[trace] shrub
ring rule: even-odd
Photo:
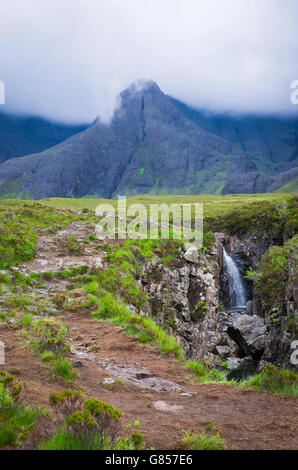
[[[79,243],[76,237],[72,236],[69,236],[67,240],[67,249],[69,254],[71,255],[80,256],[82,252],[82,247]]]
[[[82,392],[78,391],[66,390],[59,393],[50,394],[50,402],[58,416],[61,425],[56,434],[46,443],[42,443],[40,448],[44,450],[96,450],[113,449],[116,444],[116,438],[120,428],[119,421],[122,415],[121,411],[106,403],[93,398],[85,401],[84,402]],[[134,436],[135,442],[141,443],[141,436]]]
[[[0,448],[8,445],[17,446],[20,440],[25,439],[29,431],[33,429],[40,414],[38,409],[27,406],[21,402],[16,401],[20,391],[20,387],[12,384],[14,378],[0,371],[0,424],[1,422],[0,431]],[[12,393],[8,387],[8,383],[11,389],[12,387]]]
[[[66,358],[62,358],[64,359],[59,359],[55,361],[54,366],[54,375],[55,377],[59,377],[65,380],[66,381],[71,381],[77,376],[77,372],[73,370],[73,368],[72,363]]]

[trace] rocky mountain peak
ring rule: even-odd
[[[124,100],[139,96],[143,96],[146,94],[152,94],[157,93],[161,95],[163,95],[163,94],[158,85],[155,81],[146,79],[140,79],[132,83],[124,90],[120,93],[120,97]]]

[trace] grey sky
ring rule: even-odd
[[[6,105],[0,107],[0,111],[14,111],[41,115],[54,119],[71,122],[89,121],[100,115],[107,119],[111,114],[119,92],[133,81],[143,77],[155,80],[163,91],[191,105],[220,111],[245,112],[298,112],[298,107],[290,104],[291,82],[298,78],[298,0],[64,0],[2,0],[0,6],[0,79],[6,83]]]

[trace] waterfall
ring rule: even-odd
[[[241,277],[240,273],[236,264],[230,256],[226,252],[223,247],[223,252],[224,266],[228,279],[229,290],[230,298],[230,303],[232,307],[242,308],[246,308],[246,296],[245,291]]]

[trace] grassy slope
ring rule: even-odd
[[[254,202],[273,201],[281,201],[295,196],[294,194],[282,193],[266,193],[261,194],[214,196],[209,195],[187,196],[158,196],[140,195],[127,198],[127,204],[142,203],[147,209],[152,204],[192,204],[196,203],[200,204],[204,204],[204,214],[208,217],[213,217],[219,215],[227,214],[235,210],[240,209]],[[103,203],[110,204],[116,208],[117,206],[117,200],[111,200],[91,198],[72,199],[60,198],[43,199],[39,202],[48,206],[62,209],[81,210],[85,208],[91,210],[95,210],[98,205]],[[10,204],[9,200],[4,201],[0,201],[0,204]]]

